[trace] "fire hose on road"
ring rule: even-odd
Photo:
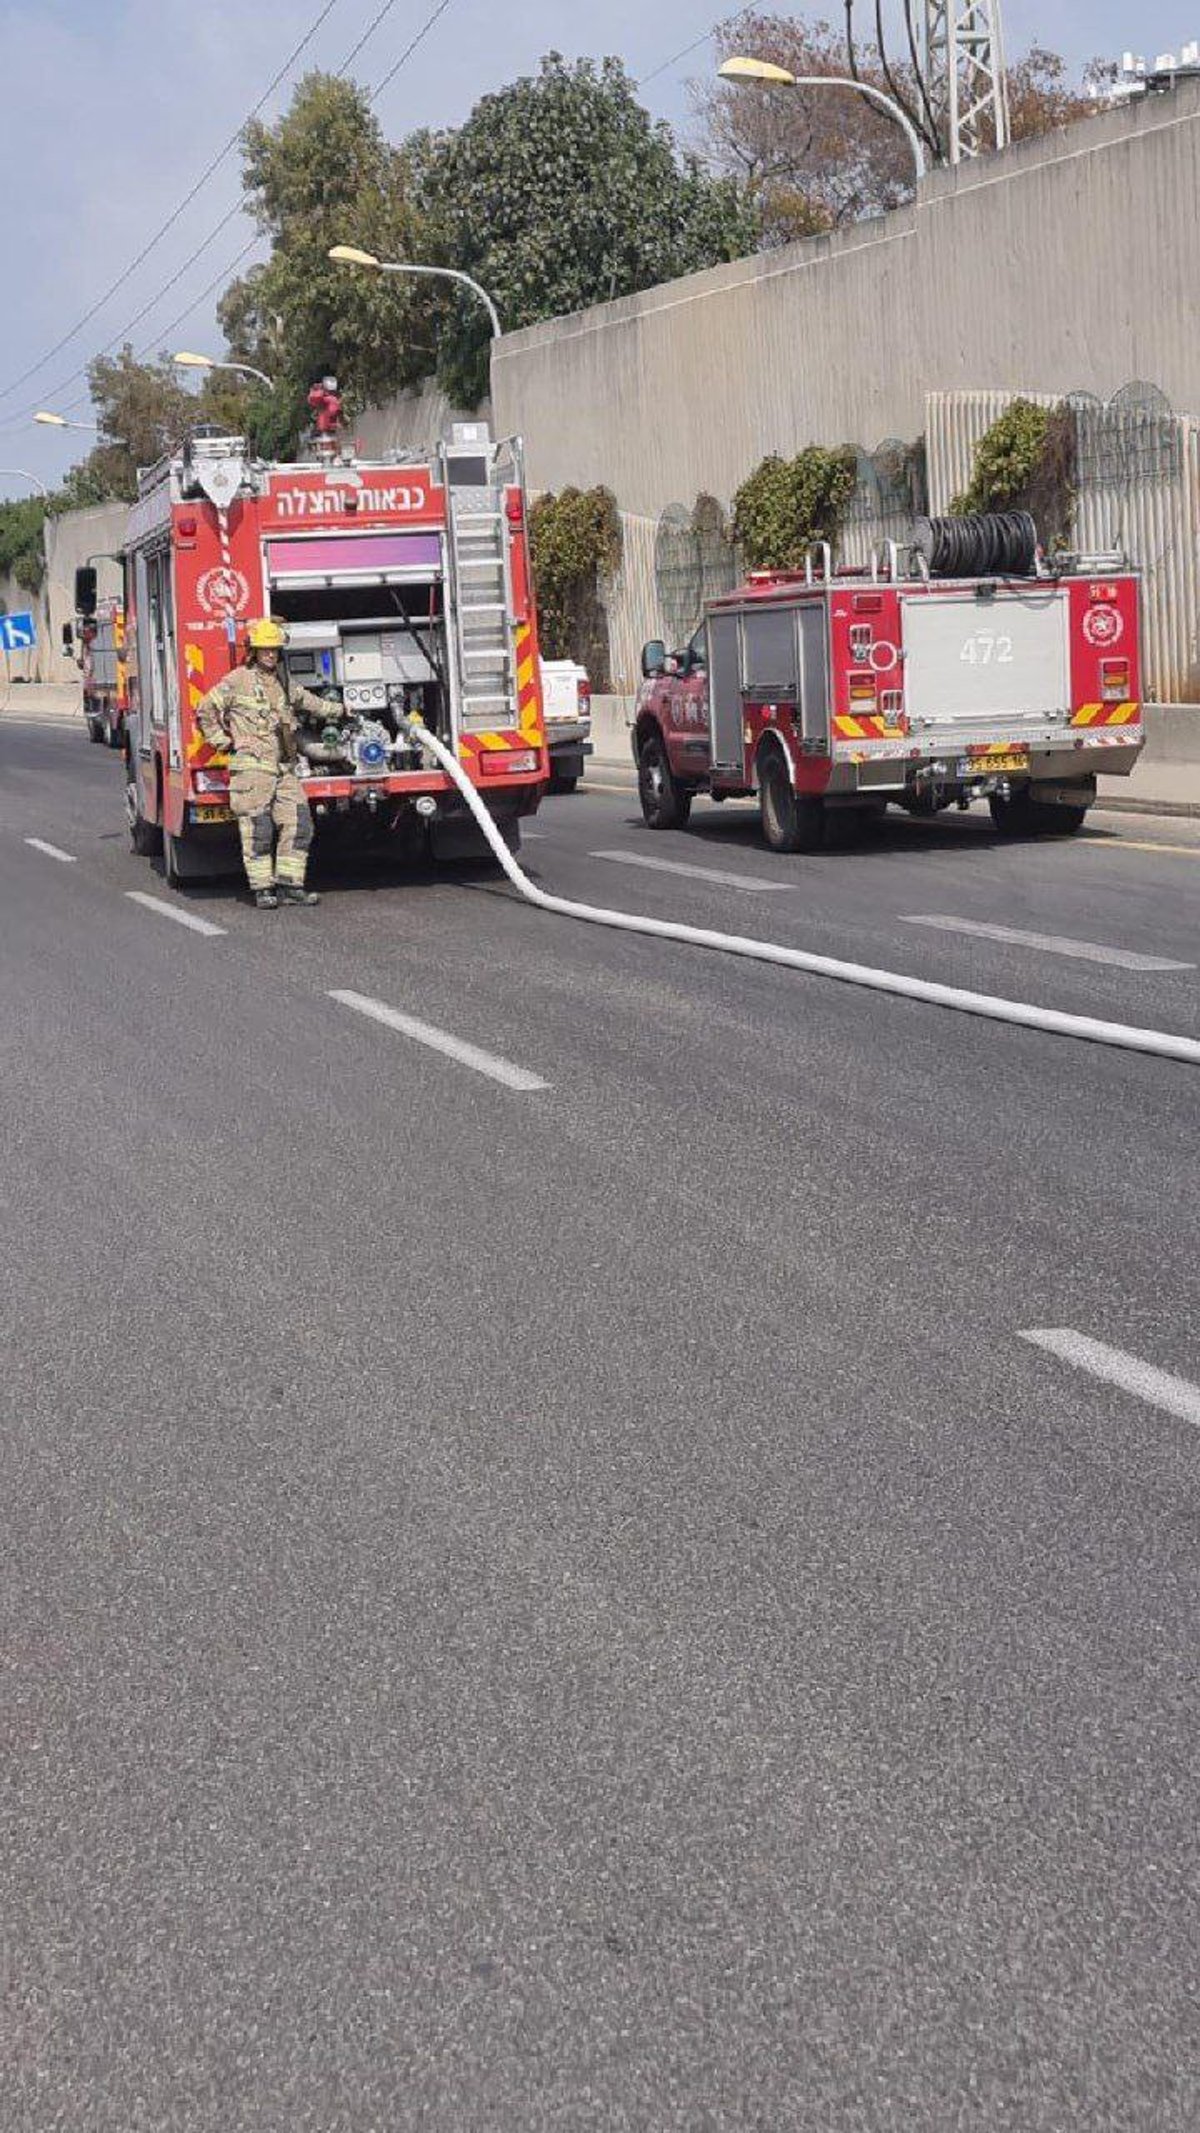
[[[1200,1041],[1180,1035],[1109,1022],[1000,998],[752,938],[636,915],[549,894],[532,882],[510,852],[475,787],[449,749],[418,720],[407,721],[412,735],[452,779],[499,864],[516,890],[534,907],[551,914],[619,931],[662,939],[794,970],[860,988],[1043,1033],[1200,1065]]]

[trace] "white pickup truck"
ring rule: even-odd
[[[585,758],[592,753],[589,679],[584,667],[570,660],[541,660],[541,674],[545,725],[551,761],[550,791],[564,793],[573,792],[584,769]]]

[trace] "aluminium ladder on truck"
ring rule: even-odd
[[[517,697],[512,586],[507,498],[510,487],[523,494],[523,474],[515,446],[493,445],[483,424],[460,424],[437,452],[445,495],[450,633],[460,726],[466,734],[515,724]]]

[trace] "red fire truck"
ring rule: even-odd
[[[112,598],[96,599],[94,569],[82,569],[76,572],[76,602],[83,709],[90,741],[119,749],[124,741],[126,707],[125,620],[121,600]],[[70,650],[68,625],[63,644]]]
[[[134,850],[164,854],[167,877],[176,883],[236,867],[225,755],[214,752],[195,726],[195,707],[239,658],[247,620],[269,612],[288,628],[287,669],[298,682],[355,715],[304,737],[301,775],[319,829],[378,833],[446,857],[483,850],[482,840],[451,782],[415,744],[405,718],[415,714],[455,750],[514,850],[522,818],[534,812],[549,777],[527,542],[525,486],[519,446],[494,443],[483,424],[456,425],[426,464],[361,463],[326,448],[312,463],[263,465],[234,437],[196,434],[181,452],[140,475],[126,541],[129,688],[127,803]]]
[[[765,840],[777,851],[815,851],[838,810],[878,815],[892,802],[919,816],[985,798],[1002,833],[1075,832],[1096,794],[1096,772],[1129,775],[1143,744],[1138,648],[1139,582],[1122,557],[1081,555],[1045,563],[1027,524],[1015,545],[984,525],[974,551],[999,553],[1002,569],[939,576],[936,529],[910,550],[894,546],[869,571],[835,571],[827,547],[813,554],[802,572],[754,574],[734,592],[714,599],[689,646],[671,656],[662,642],[647,644],[632,737],[644,818],[659,830],[686,824],[694,794],[760,796]]]

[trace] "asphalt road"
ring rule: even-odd
[[[0,1661],[0,2127],[28,2129],[700,2129],[1193,2128],[1200,2120],[1196,1771],[1198,1423],[1196,1071],[537,915],[485,872],[329,871],[319,910],[260,915],[224,886],[175,897],[124,845],[118,764],[70,729],[0,721]],[[748,809],[698,809],[691,833],[653,837],[613,791],[548,803],[526,856],[547,887],[1129,1023],[1200,1034],[1200,837],[1188,825],[1105,818],[1072,843],[1001,847],[978,816],[911,825],[814,860],[769,855]],[[222,930],[195,932],[131,890]]]

